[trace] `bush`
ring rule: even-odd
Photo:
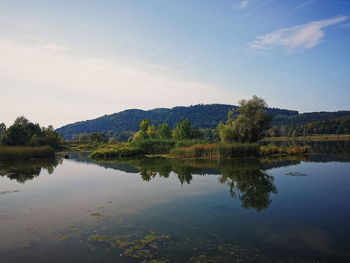
[[[136,156],[145,154],[145,152],[141,149],[137,147],[127,146],[122,146],[118,148],[112,148],[100,149],[95,151],[90,154],[90,157],[99,159],[103,159],[118,158]]]
[[[28,146],[0,146],[0,160],[8,160],[25,159],[38,158],[49,157],[53,157],[55,156],[55,152],[53,148],[49,146],[40,146],[36,147],[36,146],[32,147]]]

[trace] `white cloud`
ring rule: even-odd
[[[263,50],[270,49],[276,47],[284,47],[288,49],[288,51],[297,51],[301,50],[310,49],[314,47],[320,43],[323,38],[325,34],[324,29],[329,26],[340,23],[348,19],[348,16],[341,16],[332,18],[318,21],[314,21],[306,24],[294,26],[293,27],[280,29],[269,33],[262,36],[258,36],[256,40],[248,44],[248,48],[258,50]]]
[[[48,44],[41,47],[44,50],[52,52],[65,52],[70,50],[70,48],[66,46],[62,45],[54,44]]]
[[[183,66],[189,63],[198,58],[204,54],[206,53],[204,52],[200,51],[202,52],[198,52],[184,59],[175,66]]]
[[[234,7],[237,9],[245,9],[247,6],[248,8],[248,6],[252,0],[240,0]]]
[[[305,1],[304,1],[300,4],[295,7],[294,9],[299,9],[310,5],[316,2],[316,0],[307,0]]]
[[[10,38],[0,37],[0,88],[1,100],[0,107],[1,117],[0,122],[4,121],[8,125],[18,116],[23,114],[33,121],[37,121],[44,125],[52,124],[56,127],[72,122],[97,117],[104,114],[112,113],[131,108],[141,108],[146,109],[169,106],[219,102],[224,103],[235,103],[245,95],[236,93],[213,84],[185,78],[165,68],[149,64],[133,62],[120,59],[109,60],[105,58],[77,56],[72,48],[56,44],[30,43],[26,41]]]

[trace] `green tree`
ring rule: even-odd
[[[39,136],[43,135],[42,134],[40,125],[39,124],[35,124],[31,122],[23,116],[20,116],[15,120],[14,124],[9,127],[6,131],[4,136],[3,137],[3,144],[7,145],[16,146],[25,146],[30,145],[31,139],[31,137],[35,134]]]
[[[105,134],[101,132],[95,132],[97,133],[93,133],[89,134],[89,137],[90,141],[95,142],[101,143],[103,142],[107,142],[107,138]]]
[[[47,128],[43,127],[42,130],[42,135],[40,145],[48,145],[54,148],[60,148],[61,143],[62,145],[63,140],[62,136],[56,132],[54,130],[53,126],[49,125]]]
[[[4,123],[0,123],[0,146],[2,143],[2,138],[5,134],[6,130],[6,125]]]
[[[75,139],[79,140],[80,141],[88,141],[89,139],[89,134],[85,133],[81,133],[77,135],[76,135]]]
[[[158,132],[160,139],[170,139],[171,137],[171,130],[168,124],[167,123],[163,123],[158,126]]]
[[[59,134],[55,132],[52,126],[45,127],[41,127],[37,123],[35,124],[31,122],[22,115],[15,120],[14,124],[9,127],[3,134],[2,139],[2,144],[6,145],[15,146],[33,146],[48,145],[54,148],[60,148],[63,138]]]
[[[142,132],[146,133],[149,125],[150,125],[150,121],[148,120],[142,120],[139,126],[141,132]]]
[[[172,133],[174,139],[176,140],[180,140],[191,139],[192,130],[190,121],[187,119],[183,120],[180,120],[180,122],[178,122],[175,128]]]
[[[150,121],[148,120],[142,120],[139,125],[139,131],[135,132],[132,138],[132,141],[137,141],[147,139],[149,138],[147,132],[148,128],[150,124]]]
[[[156,139],[157,137],[158,136],[156,127],[153,125],[149,125],[147,129],[147,137],[150,139]]]
[[[239,103],[239,107],[234,111],[230,111],[228,115],[228,120],[226,124],[219,124],[219,130],[221,141],[226,143],[241,142],[254,142],[258,141],[261,137],[264,131],[268,129],[271,119],[270,115],[266,111],[267,105],[265,101],[257,96],[253,96],[253,98],[249,100],[241,100]]]

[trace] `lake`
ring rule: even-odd
[[[238,159],[232,160],[183,160],[152,158],[126,159],[115,161],[93,161],[85,154],[71,154],[69,159],[40,160],[23,162],[0,163],[0,259],[1,263],[10,262],[147,262],[154,263],[181,262],[350,262],[350,162],[349,145],[345,141],[346,147],[327,146],[326,150],[307,156]]]

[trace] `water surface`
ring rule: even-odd
[[[89,159],[86,154],[71,154],[70,159],[32,161],[17,163],[0,163],[0,262],[204,262],[350,262],[350,160],[347,154],[319,154],[309,156],[205,161],[147,158],[97,162]]]

